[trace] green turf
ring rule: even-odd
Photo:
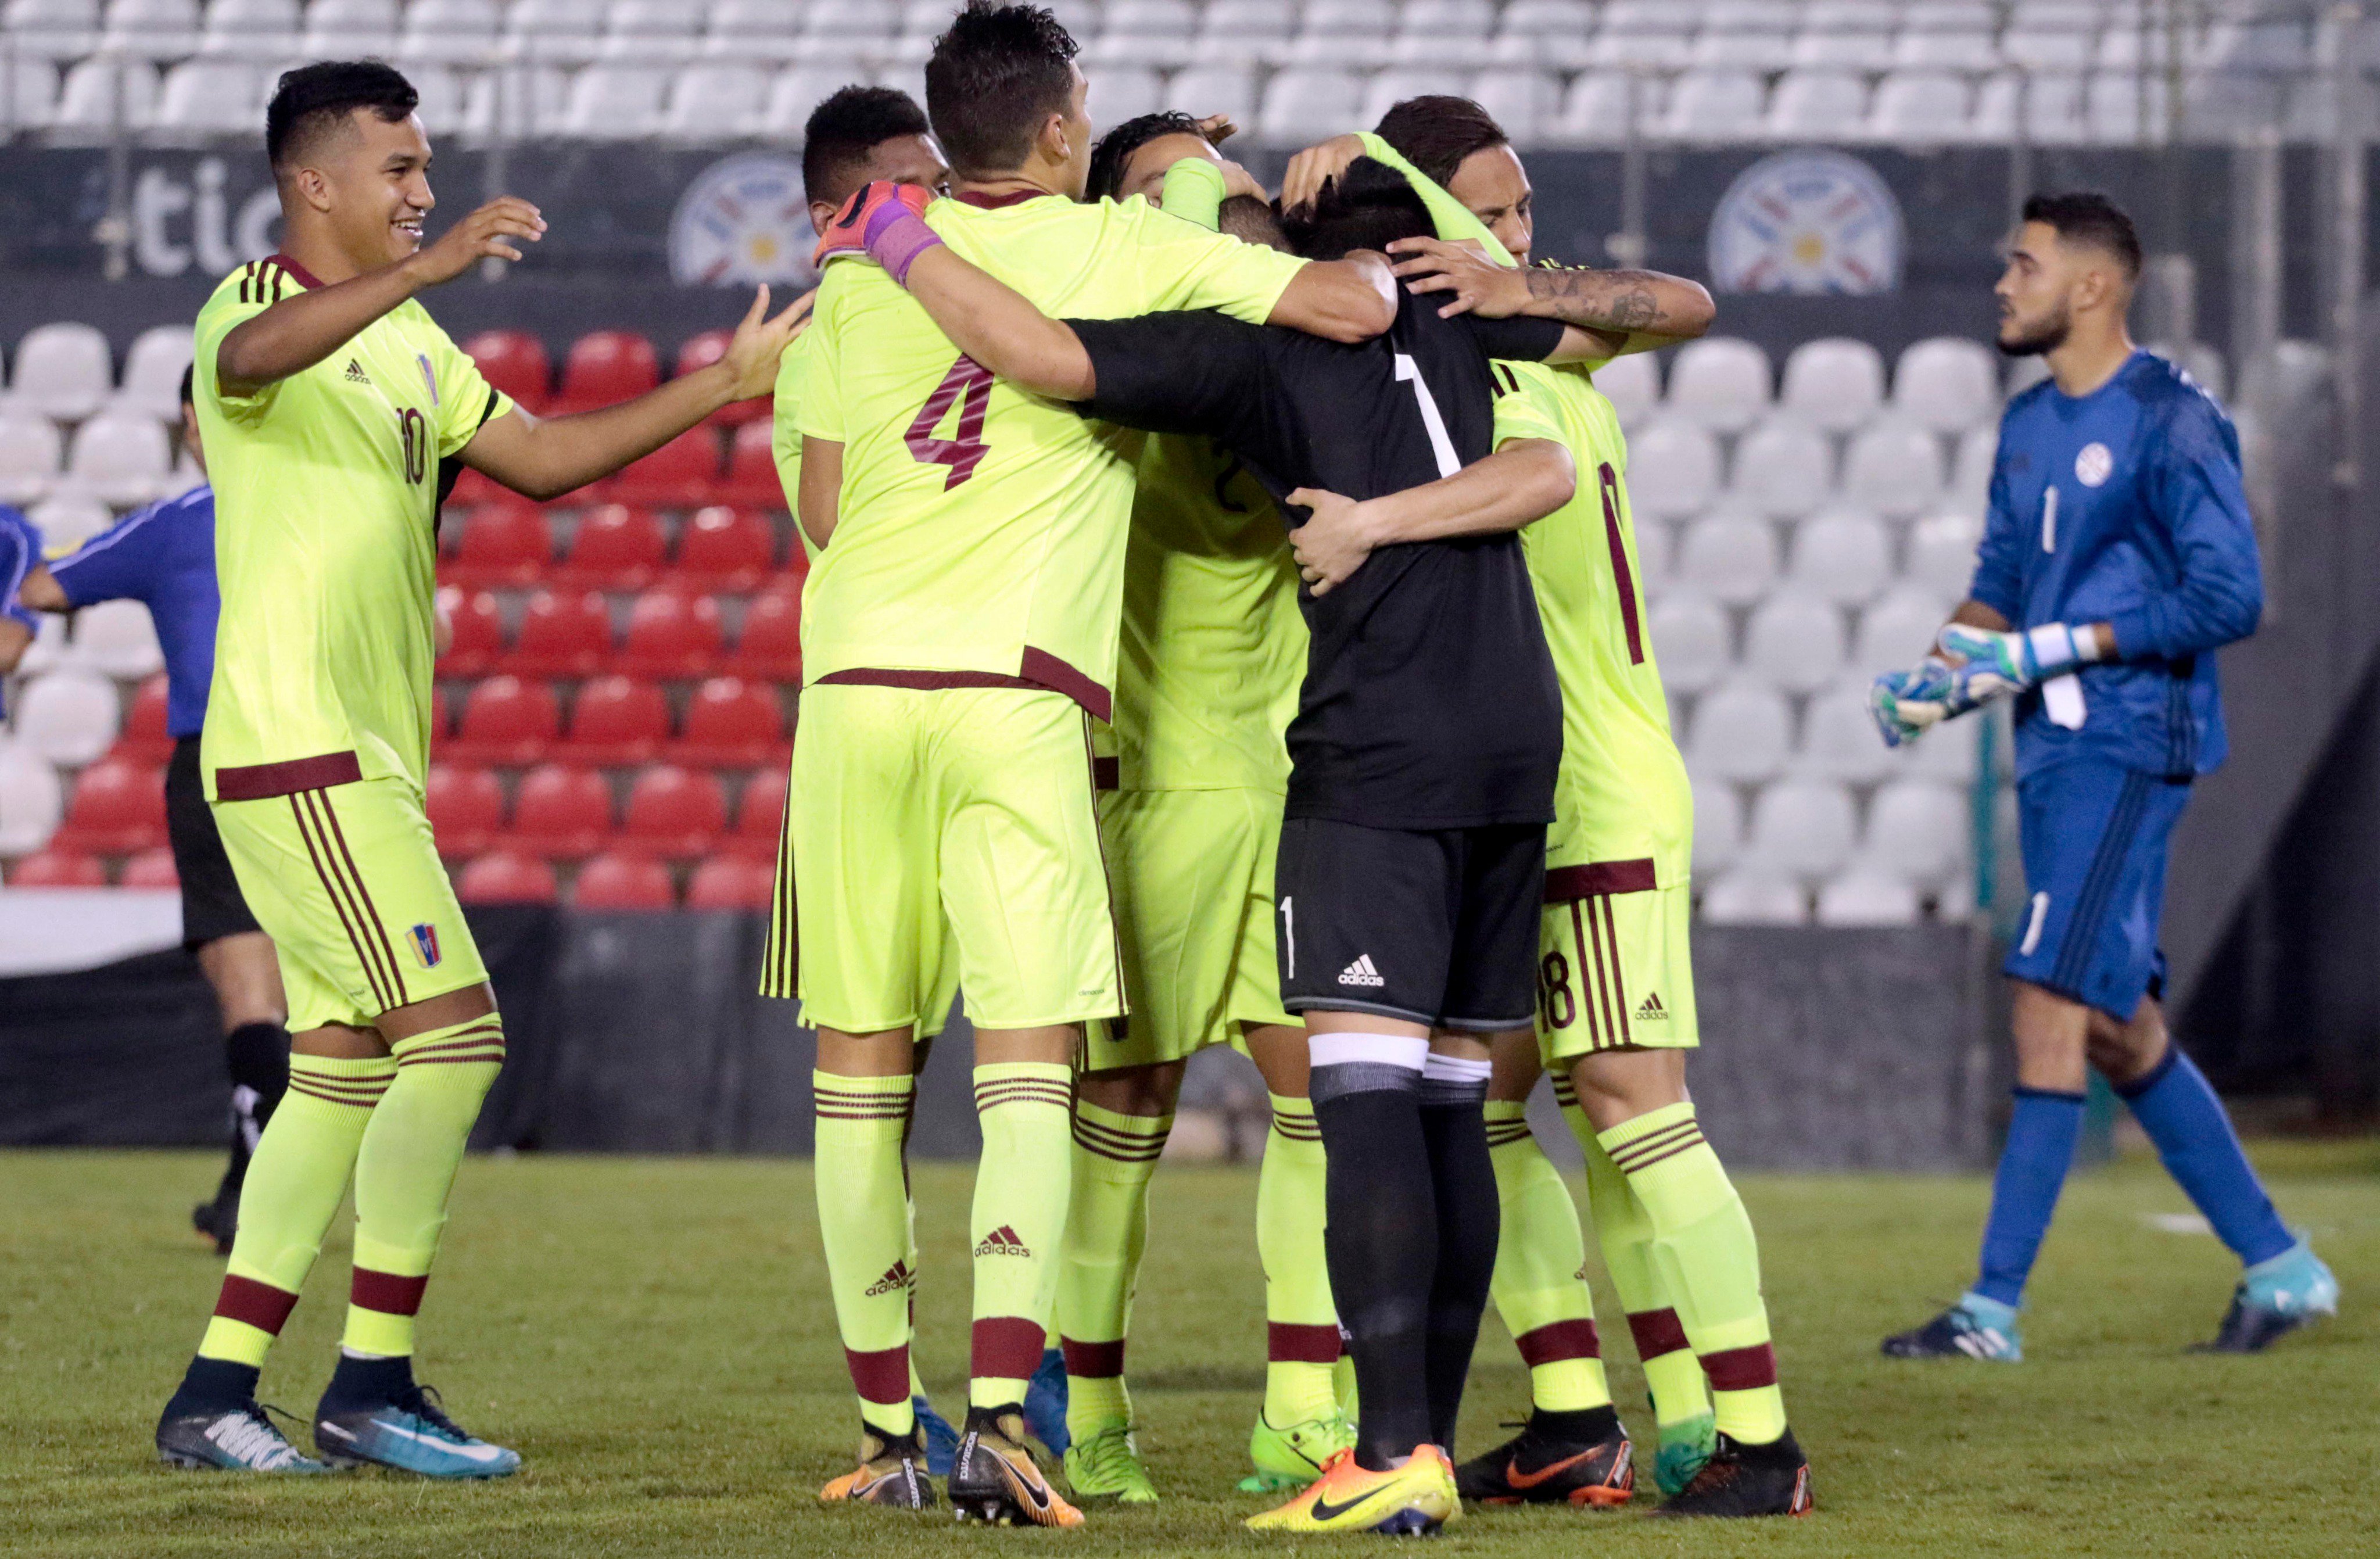
[[[854,1423],[818,1254],[807,1164],[752,1161],[512,1158],[471,1162],[423,1320],[423,1370],[467,1425],[523,1450],[527,1470],[493,1486],[439,1486],[374,1474],[301,1482],[169,1471],[152,1462],[152,1420],[199,1333],[220,1268],[180,1223],[215,1167],[198,1154],[53,1152],[0,1154],[0,1552],[48,1555],[871,1555],[1021,1546],[1133,1556],[1276,1548],[1237,1524],[1262,1502],[1231,1492],[1261,1376],[1262,1317],[1246,1170],[1166,1167],[1132,1353],[1145,1451],[1168,1498],[1153,1509],[1096,1511],[1080,1533],[989,1532],[883,1512],[819,1509],[814,1489],[845,1466]],[[2187,1206],[2152,1163],[2130,1162],[2071,1185],[2035,1284],[2023,1367],[1884,1362],[1877,1337],[1922,1320],[1966,1278],[1986,1188],[1980,1179],[1747,1176],[1794,1424],[1813,1457],[1819,1512],[1807,1521],[1676,1528],[1628,1513],[1476,1512],[1435,1551],[1536,1556],[1551,1544],[1594,1544],[1597,1553],[2328,1555],[2372,1552],[2380,1356],[2380,1144],[2262,1150],[2285,1215],[2311,1227],[2346,1287],[2346,1316],[2258,1359],[2186,1357],[2182,1346],[2212,1333],[2234,1270],[2215,1240],[2151,1224]],[[963,1169],[929,1165],[917,1176],[926,1259],[919,1307],[927,1378],[953,1405],[964,1358]],[[316,1273],[262,1393],[303,1414],[328,1372],[346,1270],[343,1233]],[[1524,1407],[1524,1375],[1491,1319],[1463,1424],[1475,1450]],[[1614,1383],[1633,1424],[1649,1431],[1633,1362],[1615,1361]],[[1604,1334],[1629,1354],[1607,1288]]]

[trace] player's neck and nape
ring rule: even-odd
[[[2070,398],[2088,396],[2109,383],[2136,352],[2121,311],[2115,310],[2077,310],[2063,340],[2042,355],[2058,391]]]

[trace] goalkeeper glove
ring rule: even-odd
[[[1943,654],[1961,660],[1954,674],[1972,703],[1980,703],[2007,693],[2019,692],[2099,658],[2098,636],[2058,622],[2020,632],[2001,632],[1953,623],[1942,627],[1937,642]]]
[[[1888,748],[1898,748],[1912,742],[1934,725],[1975,707],[1976,700],[1964,697],[1957,673],[1945,661],[1931,655],[1912,670],[1881,673],[1873,682],[1869,700],[1871,713]]]
[[[832,258],[864,253],[876,261],[903,286],[909,270],[920,254],[944,242],[923,219],[923,213],[933,198],[930,191],[917,186],[880,181],[870,183],[846,201],[816,246],[811,261],[821,269]]]

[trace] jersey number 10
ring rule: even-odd
[[[407,408],[397,413],[397,418],[407,481],[419,485],[424,481],[430,465],[429,454],[430,441],[424,416],[418,408]]]

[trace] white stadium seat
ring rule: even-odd
[[[1550,128],[1559,119],[1561,93],[1560,78],[1523,67],[1483,70],[1473,83],[1471,95],[1516,142],[1536,142],[1544,128]]]
[[[1131,67],[1105,67],[1091,74],[1086,109],[1095,128],[1104,130],[1159,109],[1164,102],[1163,81],[1155,70]]]
[[[1884,927],[1911,925],[1920,919],[1920,901],[1912,886],[1866,868],[1854,868],[1823,883],[1817,895],[1815,920],[1818,925],[1832,927]]]
[[[1890,541],[1884,525],[1871,514],[1860,510],[1837,508],[1804,520],[1795,526],[1788,579],[1791,589],[1810,598],[1840,605],[1857,605],[1876,597],[1892,580]]]
[[[1767,413],[1770,403],[1771,369],[1766,354],[1755,343],[1732,337],[1707,337],[1680,347],[1669,374],[1667,403],[1674,411],[1718,432],[1738,432]]]
[[[395,48],[399,9],[395,0],[312,0],[307,10],[307,30],[303,53],[315,57],[346,58],[386,55]]]
[[[67,656],[65,618],[50,614],[40,614],[38,619],[33,642],[26,649],[16,669],[18,676],[30,678],[53,669],[64,663]],[[43,529],[45,539],[52,533]],[[36,529],[42,529],[36,518]]]
[[[1604,7],[1601,29],[1595,37],[1589,57],[1592,64],[1609,68],[1646,70],[1677,69],[1686,65],[1691,57],[1693,31],[1699,18],[1699,6],[1672,0],[1612,0]]]
[[[25,62],[45,64],[79,57],[90,51],[99,21],[99,0],[9,0],[0,10],[0,30],[5,30],[16,55]]]
[[[1706,508],[1718,487],[1719,457],[1716,440],[1702,427],[1668,417],[1641,431],[1632,441],[1630,484],[1632,504],[1636,511],[1665,518],[1691,516]]]
[[[1266,140],[1283,146],[1304,146],[1329,136],[1343,132],[1355,119],[1361,105],[1363,87],[1358,78],[1347,71],[1324,67],[1292,67],[1276,72],[1266,84],[1259,114],[1261,133]]]
[[[1725,610],[1706,597],[1684,591],[1669,593],[1650,609],[1646,626],[1665,687],[1682,692],[1700,692],[1718,684],[1730,671],[1732,662],[1730,628]]]
[[[1674,139],[1706,141],[1739,140],[1758,133],[1767,92],[1759,75],[1742,70],[1693,70],[1681,77],[1675,83],[1659,123],[1660,133]]]
[[[1812,70],[1789,71],[1777,84],[1765,126],[1767,135],[1788,140],[1852,139],[1861,134],[1866,116],[1868,92],[1863,78],[1849,72]]]
[[[1967,798],[1958,787],[1920,780],[1897,780],[1880,787],[1871,801],[1863,857],[1866,861],[1895,876],[1923,887],[1939,889],[1949,887],[1968,860],[1971,822]]]
[[[2159,78],[2149,78],[2145,93],[2142,76],[2135,71],[2101,69],[2087,78],[2084,95],[2084,124],[2090,140],[2124,145],[2160,133],[2167,121],[2165,83]]]
[[[1767,72],[1784,68],[1791,61],[1791,10],[1764,0],[1715,0],[1706,10],[1690,55],[1690,64],[1700,68],[1740,68]]]
[[[258,73],[253,67],[236,59],[201,57],[176,64],[165,72],[152,120],[153,128],[164,131],[182,131],[203,135],[254,134],[261,117],[262,95]]]
[[[1803,879],[1821,877],[1842,866],[1854,847],[1857,822],[1852,797],[1841,786],[1825,780],[1788,779],[1764,787],[1753,805],[1748,838],[1750,859]]]
[[[47,493],[55,480],[62,459],[62,442],[55,425],[43,417],[9,408],[0,403],[0,502],[21,506],[35,501]]]
[[[1792,64],[1805,67],[1864,71],[1880,70],[1890,64],[1893,30],[1900,22],[1900,8],[1887,0],[1815,0],[1804,13],[1793,50]]]
[[[297,0],[212,0],[206,10],[204,34],[200,44],[202,54],[248,57],[272,57],[285,54],[300,30],[300,8]]]
[[[707,63],[683,68],[673,78],[661,125],[664,134],[687,139],[710,139],[740,136],[753,131],[767,103],[771,79],[756,67]]]
[[[1377,124],[1393,105],[1407,99],[1427,95],[1470,96],[1471,75],[1458,70],[1397,67],[1380,71],[1368,82],[1357,122],[1367,126]]]
[[[829,67],[795,67],[776,73],[760,116],[760,134],[799,142],[809,116],[823,100],[849,80],[847,73]]]
[[[1997,451],[1998,420],[1974,427],[1960,438],[1953,458],[1947,500],[1961,510],[1980,515],[1986,505]]]
[[[1911,423],[1888,420],[1873,423],[1853,435],[1847,449],[1842,482],[1844,495],[1852,503],[1894,518],[1906,518],[1937,505],[1942,493],[1941,449],[1938,435]]]
[[[1974,73],[1990,70],[2000,63],[1999,52],[1991,30],[1928,30],[1913,29],[1904,31],[1896,43],[1894,65],[1903,70],[1922,69]]]
[[[1963,514],[1942,514],[1921,520],[1911,528],[1904,573],[1911,582],[1938,600],[1954,601],[1963,598],[1973,579],[1982,530],[1981,517]]]
[[[1969,124],[1969,89],[1964,79],[1945,71],[1906,70],[1893,72],[1879,84],[1870,112],[1867,133],[1872,140],[1934,144],[1966,139]]]
[[[803,46],[796,14],[781,0],[716,0],[710,10],[702,49],[706,56],[734,63],[780,65],[792,60]],[[948,7],[939,14],[936,32],[948,18]],[[847,79],[849,71],[837,71]]]
[[[1863,610],[1852,664],[1854,673],[1870,676],[1888,669],[1907,669],[1929,652],[1956,594],[1945,602],[1903,587]]]
[[[1390,50],[1381,8],[1372,0],[1312,0],[1305,7],[1301,28],[1286,52],[1286,58],[1298,66],[1359,66],[1384,62]]]
[[[411,0],[406,8],[399,54],[407,60],[465,62],[489,57],[494,48],[503,13],[497,0]]]
[[[1980,737],[1989,714],[1979,713],[1967,715],[1937,725],[1910,749],[1905,772],[1910,778],[1939,781],[1962,787],[1972,786],[1977,777]]]
[[[35,129],[48,126],[55,113],[59,80],[56,67],[48,60],[19,52],[10,58],[0,58],[0,136],[18,129]]]
[[[1258,102],[1257,79],[1253,70],[1243,65],[1224,63],[1196,66],[1177,72],[1168,79],[1163,100],[1165,107],[1200,117],[1215,114],[1227,115],[1236,125],[1245,128],[1254,122]]]
[[[1743,807],[1734,786],[1698,778],[1691,782],[1694,828],[1691,869],[1697,874],[1722,869],[1740,856],[1743,841]]]
[[[1801,743],[1790,765],[1794,773],[1854,784],[1876,781],[1900,768],[1904,761],[1896,749],[1887,749],[1869,712],[1868,694],[1872,676],[1849,677],[1812,696],[1804,710]]]
[[[506,18],[504,32],[529,58],[547,63],[567,65],[582,64],[594,57],[598,48],[606,8],[604,0],[516,0]]]
[[[1582,67],[1591,59],[1595,12],[1586,0],[1510,0],[1502,11],[1499,31],[1492,44],[1492,56],[1500,63],[1531,67],[1546,67],[1567,71]]]
[[[892,88],[903,92],[922,107],[926,100],[923,56],[914,61],[897,60],[889,63],[875,72],[872,84]]]
[[[1835,459],[1829,440],[1807,425],[1791,418],[1771,417],[1742,436],[1737,444],[1731,464],[1730,497],[1759,514],[1779,518],[1792,518],[1810,513],[1824,502],[1832,487]]]
[[[118,409],[177,424],[180,418],[179,390],[182,374],[191,361],[193,333],[188,325],[161,325],[144,331],[134,341],[127,355],[120,386],[110,405]]]
[[[1774,778],[1784,767],[1791,746],[1791,715],[1783,697],[1769,688],[1735,680],[1703,694],[1697,701],[1686,754],[1691,773],[1722,780],[1754,782]]]
[[[1478,67],[1489,64],[1494,57],[1491,37],[1497,24],[1493,8],[1483,0],[1407,0],[1397,33],[1391,43],[1389,56],[1390,62],[1411,66],[1459,67]]]
[[[1632,531],[1635,549],[1637,581],[1648,601],[1660,595],[1666,588],[1671,569],[1673,543],[1671,529],[1668,523],[1649,518],[1634,522],[1632,510]]]
[[[1793,594],[1779,594],[1767,600],[1751,613],[1745,627],[1742,675],[1791,693],[1809,694],[1835,678],[1842,671],[1845,650],[1843,625],[1840,611],[1821,602]]]
[[[1799,884],[1771,869],[1752,865],[1728,871],[1707,889],[1702,902],[1703,918],[1709,923],[1726,925],[1795,925],[1806,923],[1809,917],[1807,894]]]
[[[1747,605],[1766,595],[1779,570],[1775,532],[1767,522],[1742,515],[1706,515],[1685,529],[1676,570],[1680,585],[1728,605]],[[1637,462],[1642,463],[1646,454],[1640,444]]]
[[[27,511],[27,518],[42,534],[46,551],[60,551],[72,548],[106,529],[114,518],[109,506],[80,489],[60,484],[62,491],[54,490],[53,494]]]
[[[559,127],[566,134],[591,140],[627,140],[647,136],[659,128],[663,100],[668,92],[672,73],[666,67],[628,66],[605,63],[588,66],[572,80]]]
[[[1617,144],[1628,138],[1632,109],[1635,123],[1648,132],[1658,122],[1663,96],[1659,80],[1609,70],[1582,72],[1571,84],[1551,133],[1563,141],[1579,144]]]
[[[2016,72],[2001,72],[1986,78],[1978,89],[1969,128],[1971,140],[2001,143],[2013,138],[2021,118],[2028,139],[2041,145],[2077,144],[2085,139],[2082,78],[2078,74],[2049,72],[2025,76]]]
[[[1658,359],[1653,353],[1633,353],[1613,359],[1593,371],[1592,384],[1610,401],[1624,427],[1633,430],[1658,404],[1661,393],[1660,371]]]
[[[1782,407],[1819,428],[1846,432],[1870,420],[1882,406],[1885,372],[1880,354],[1867,342],[1831,336],[1807,342],[1796,347],[1787,359],[1779,398]]]
[[[500,116],[505,135],[516,138],[560,133],[570,98],[570,76],[552,65],[514,66],[470,74],[459,128],[473,135],[493,134]]]
[[[12,367],[9,398],[18,409],[33,411],[60,421],[77,421],[94,413],[113,390],[112,360],[106,339],[96,327],[79,323],[58,323],[34,327],[19,340]]]
[[[113,683],[92,671],[68,668],[52,671],[21,686],[14,709],[15,740],[21,749],[58,764],[79,766],[91,762],[104,753],[118,731],[119,703]]]
[[[1085,39],[1083,59],[1094,82],[1103,70],[1119,66],[1166,67],[1185,63],[1193,52],[1192,37],[1196,22],[1196,8],[1179,0],[1111,0],[1105,9],[1103,25],[1097,37]]]
[[[148,607],[134,600],[114,600],[98,603],[77,612],[72,627],[70,662],[119,680],[139,680],[164,669],[163,656]]]
[[[139,60],[119,61],[100,55],[76,62],[67,72],[51,124],[58,129],[80,133],[77,139],[89,140],[93,133],[111,131],[116,121],[119,82],[122,90],[122,123],[126,128],[141,129],[148,126],[157,94],[156,69]]]
[[[2097,41],[2096,30],[2045,27],[2025,18],[2016,18],[2000,38],[1998,51],[2003,59],[2030,72],[2077,72],[2090,66]]]
[[[189,53],[200,43],[199,0],[110,0],[103,17],[102,48],[146,59],[176,58]]]
[[[149,417],[111,414],[92,418],[79,426],[69,444],[67,467],[68,480],[111,504],[129,505],[155,498],[171,467],[171,451],[163,424]]]
[[[1282,45],[1291,34],[1294,18],[1293,8],[1275,0],[1215,0],[1203,8],[1200,31],[1192,46],[1193,58],[1205,63],[1245,67],[1262,62],[1269,53]]]
[[[15,744],[0,743],[0,857],[15,857],[31,853],[48,841],[62,819],[64,807],[63,788],[55,769],[44,760]]]
[[[1893,375],[1892,406],[1900,415],[1917,424],[1942,432],[1961,432],[1996,420],[2000,408],[1998,364],[1992,350],[1974,341],[1958,337],[1933,337],[1913,343],[1901,352]]]

